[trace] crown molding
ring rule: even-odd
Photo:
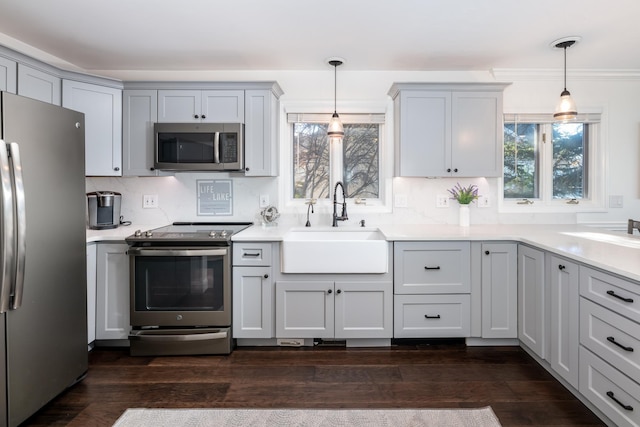
[[[495,68],[490,70],[494,78],[498,81],[529,80],[556,80],[564,75],[562,69],[517,69]],[[567,77],[572,80],[640,80],[640,69],[624,70],[620,69],[567,69]]]

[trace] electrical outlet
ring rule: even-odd
[[[477,203],[478,207],[482,208],[486,208],[491,206],[490,200],[488,196],[478,196]]]
[[[143,208],[158,208],[158,195],[143,195]]]
[[[446,195],[437,195],[436,200],[436,207],[439,208],[449,208],[450,205],[449,200],[450,200],[448,196]]]
[[[261,208],[265,208],[269,206],[269,195],[260,195],[259,202],[259,207]]]
[[[394,206],[397,207],[406,207],[408,206],[408,202],[407,195],[403,194],[396,194],[394,200]]]

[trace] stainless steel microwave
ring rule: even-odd
[[[179,171],[239,171],[244,170],[244,125],[240,123],[155,123],[154,127],[155,143],[155,155],[154,166],[156,170]]]

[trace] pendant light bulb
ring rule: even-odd
[[[561,94],[560,99],[556,107],[555,112],[553,115],[554,119],[565,122],[576,118],[578,113],[575,102],[566,87],[566,76],[567,72],[566,61],[566,50],[577,42],[580,39],[576,37],[570,37],[558,40],[552,43],[552,46],[556,48],[562,48],[564,51],[564,88]]]
[[[328,126],[327,134],[331,139],[336,138],[342,138],[344,135],[344,130],[343,125],[337,112],[337,67],[343,64],[342,60],[334,58],[329,60],[328,63],[334,67],[334,112]]]

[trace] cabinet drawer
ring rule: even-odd
[[[636,322],[640,322],[640,285],[636,283],[596,270],[586,267],[581,266],[580,271],[580,294],[585,297],[603,306],[608,308],[621,315],[630,318]]]
[[[470,293],[470,242],[401,242],[394,245],[394,293],[399,294],[443,294]]]
[[[625,318],[582,297],[580,303],[580,343],[636,381],[640,383],[640,334],[640,325]]]
[[[618,426],[640,426],[640,401],[638,397],[640,393],[640,386],[582,346],[580,352],[580,378],[579,391],[584,396],[608,417]]]
[[[241,242],[237,243],[233,243],[233,266],[270,266],[272,263],[272,243],[268,242]]]
[[[394,338],[429,338],[470,337],[470,295],[396,295],[394,301]]]

